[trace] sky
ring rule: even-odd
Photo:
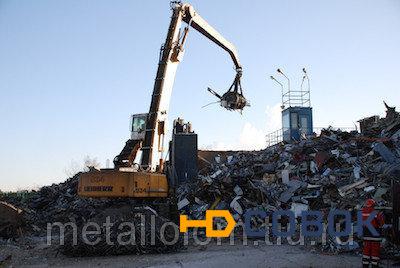
[[[129,119],[131,114],[148,112],[157,65],[160,46],[165,40],[171,14],[168,0],[133,1],[129,0],[50,0],[24,1],[0,0],[0,190],[4,191],[34,188],[64,181],[74,167],[81,165],[86,156],[97,159],[103,167],[119,153],[129,136]],[[204,106],[216,99],[206,91],[208,86],[221,93],[225,92],[232,82],[235,74],[232,62],[228,54],[193,29],[189,32],[184,59],[178,68],[170,106],[169,123],[179,116],[191,122],[199,137],[199,147],[211,149],[259,149],[265,147],[265,134],[281,128],[280,101],[280,88],[269,79],[280,67],[291,78],[292,89],[299,88],[302,76],[301,69],[306,66],[311,82],[311,99],[315,127],[352,127],[358,119],[375,114],[384,115],[383,99],[393,106],[399,106],[400,34],[400,0],[344,0],[330,1],[308,0],[256,0],[252,1],[214,0],[192,0],[191,3],[199,14],[236,46],[243,68],[242,84],[245,95],[252,104],[241,113],[227,111],[217,105]]]

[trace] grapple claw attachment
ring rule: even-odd
[[[249,106],[250,106],[249,102],[247,100],[243,95],[241,85],[240,79],[241,77],[241,70],[239,70],[236,75],[234,81],[226,93],[225,92],[222,96],[210,88],[208,88],[208,91],[219,99],[220,99],[220,105],[228,110],[238,110],[242,111],[244,107]]]

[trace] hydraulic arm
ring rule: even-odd
[[[210,89],[208,90],[221,99],[221,106],[230,110],[241,110],[248,104],[242,93],[240,81],[242,73],[242,67],[239,60],[237,52],[234,46],[204,20],[194,9],[191,5],[175,2],[172,7],[173,12],[166,40],[161,49],[159,62],[153,90],[152,98],[146,124],[144,141],[141,150],[142,150],[141,167],[150,171],[157,171],[157,166],[162,169],[162,163],[164,148],[164,137],[166,130],[166,123],[171,95],[176,72],[178,64],[182,60],[184,52],[184,46],[190,26],[195,29],[229,53],[234,63],[236,71],[234,82],[226,93],[221,96]],[[182,21],[188,25],[181,30]]]

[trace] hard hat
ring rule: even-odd
[[[365,205],[367,207],[374,207],[376,204],[375,200],[371,199],[367,199],[369,200],[366,200]]]

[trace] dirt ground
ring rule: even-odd
[[[122,256],[92,257],[71,258],[59,254],[55,248],[47,246],[44,241],[35,241],[35,243],[28,243],[24,246],[20,246],[13,244],[0,245],[0,258],[11,255],[11,259],[4,262],[0,266],[9,267],[22,267],[26,266],[41,267],[57,266],[58,267],[104,267],[108,266],[117,267],[231,267],[340,267],[361,267],[361,257],[347,254],[333,255],[325,255],[295,246],[283,245],[280,246],[276,245],[272,246],[262,245],[256,246],[250,243],[248,246],[240,245],[231,246],[227,244],[218,245],[214,244],[206,246],[191,246],[177,253],[171,254],[130,255]],[[385,261],[384,266],[388,265]]]

